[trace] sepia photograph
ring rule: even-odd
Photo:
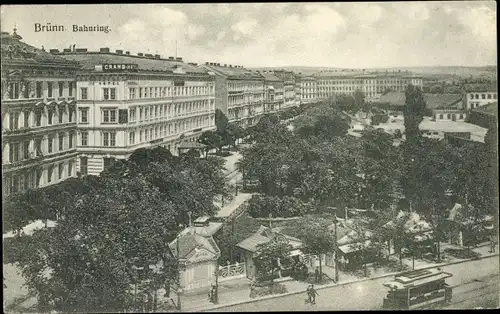
[[[60,4],[56,5],[14,4],[0,6],[1,38],[1,62],[3,313],[133,313],[326,311],[490,309],[500,308],[497,57],[497,3],[490,1],[317,2]]]

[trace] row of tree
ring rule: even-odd
[[[457,218],[470,233],[475,233],[487,213],[496,216],[496,190],[493,145],[491,129],[486,135],[486,144],[467,142],[460,146],[453,146],[446,142],[423,137],[419,128],[427,108],[421,90],[410,85],[406,90],[406,104],[404,108],[406,142],[397,147],[393,145],[393,136],[382,131],[367,128],[360,138],[347,136],[350,118],[338,103],[325,103],[306,110],[293,121],[293,130],[281,124],[276,116],[263,117],[256,127],[260,132],[254,139],[254,145],[244,150],[244,156],[239,165],[245,169],[245,176],[258,182],[260,192],[271,197],[297,197],[317,210],[329,211],[336,206],[335,214],[343,215],[345,207],[372,208],[379,218],[385,214],[394,215],[393,207],[416,212],[429,222],[438,243],[444,240],[444,227],[449,210],[455,202],[463,204],[467,214]],[[403,229],[396,229],[397,237],[404,239]],[[387,222],[387,219],[378,218],[374,220]]]

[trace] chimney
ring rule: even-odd
[[[209,62],[205,62],[205,65],[209,65],[210,63]]]
[[[57,53],[59,53],[59,50],[57,49],[51,49],[48,51],[52,54]]]
[[[71,49],[69,48],[65,48],[64,47],[63,52],[71,52]]]
[[[130,51],[126,51],[125,53],[126,55],[130,55]]]
[[[169,56],[168,58],[169,60],[173,60],[176,59],[172,56]]]
[[[220,63],[217,63],[217,66],[220,66]]]
[[[100,52],[103,53],[109,53],[110,51],[110,49],[106,47],[107,48],[100,48]]]
[[[141,56],[142,58],[143,54],[144,53],[137,53],[137,56]]]
[[[227,67],[227,64],[224,64],[224,67]]]
[[[116,50],[116,53],[119,54],[123,54],[123,50]]]
[[[155,59],[160,59],[160,55],[158,54],[156,54],[154,55]]]
[[[87,52],[87,48],[76,48],[76,52],[83,52],[83,53]]]
[[[176,61],[182,61],[182,57],[176,57]]]
[[[154,56],[151,54],[145,54],[145,57],[149,57],[150,58]]]
[[[230,63],[229,67],[232,68],[233,67]]]

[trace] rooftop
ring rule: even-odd
[[[186,258],[195,250],[202,248],[214,254],[218,254],[220,251],[217,245],[211,237],[206,237],[196,233],[191,232],[190,228],[186,228],[179,236],[179,258]],[[175,257],[177,255],[177,237],[169,245],[170,248]]]
[[[354,69],[343,69],[339,70],[320,71],[312,75],[315,77],[361,77],[365,76],[370,77],[402,77],[400,76],[409,77],[421,77],[414,73],[407,71],[369,71]]]
[[[1,53],[2,63],[7,62],[7,64],[11,60],[14,62],[22,62],[35,65],[36,64],[54,64],[59,66],[63,65],[75,68],[79,68],[77,62],[72,62],[65,59],[51,54],[42,49],[37,48],[21,41],[22,37],[17,34],[14,28],[14,33],[10,34],[7,32],[1,32]]]
[[[263,77],[258,72],[247,69],[242,67],[242,66],[222,65],[219,63],[214,63],[206,62],[204,66],[211,69],[217,73],[230,78],[251,78],[255,79],[258,78],[262,79]]]
[[[465,84],[463,87],[464,90],[468,92],[497,92],[497,87],[496,85],[488,84]]]
[[[290,243],[294,249],[300,248],[302,246],[302,242],[298,239],[293,237],[276,232],[276,230],[272,230],[265,226],[261,226],[254,234],[247,238],[237,244],[237,246],[248,251],[252,252],[256,252],[259,245],[264,244],[269,242],[276,236],[282,236],[286,238]]]
[[[471,109],[474,111],[484,113],[491,115],[494,115],[496,118],[498,115],[498,103],[496,102],[494,102],[492,103],[478,107],[479,108]]]
[[[284,80],[282,80],[273,74],[274,73],[259,72],[261,76],[263,76],[266,81],[278,82],[282,82]]]
[[[195,65],[183,62],[180,58],[176,59],[172,57],[168,59],[161,59],[158,55],[138,56],[127,54],[123,54],[121,50],[117,52],[109,52],[109,48],[103,48],[98,52],[89,52],[82,48],[77,48],[70,51],[59,52],[51,49],[53,55],[65,59],[79,62],[82,66],[82,70],[94,71],[96,65],[107,64],[136,64],[139,71],[148,71],[174,73],[176,69],[181,68],[185,73],[192,74],[208,74],[206,70]]]
[[[457,106],[461,104],[462,96],[461,94],[429,94],[427,93],[423,95],[426,102],[426,107],[432,109],[436,109],[449,108],[450,106],[454,106],[458,109],[461,109],[462,107],[458,108]],[[376,102],[382,103],[386,102],[392,104],[392,105],[403,106],[405,105],[405,92],[389,92],[381,96]]]

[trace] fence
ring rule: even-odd
[[[219,281],[232,280],[230,279],[242,278],[246,277],[246,272],[245,263],[240,263],[236,263],[231,265],[223,266],[219,266],[218,274],[219,278]]]

